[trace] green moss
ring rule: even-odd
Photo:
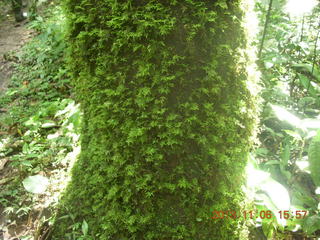
[[[243,239],[243,220],[211,219],[213,210],[229,210],[240,211],[244,198],[241,188],[244,179],[243,175],[256,118],[255,99],[247,87],[246,59],[238,51],[247,47],[245,32],[242,26],[243,13],[240,7],[241,1],[200,1],[196,0],[166,1],[64,0],[69,23],[69,64],[72,71],[76,92],[84,113],[84,123],[82,133],[82,153],[72,172],[72,180],[62,199],[60,215],[72,215],[76,222],[88,222],[90,236],[94,239],[169,239]],[[70,231],[70,220],[63,218],[56,222],[52,239],[65,239]]]

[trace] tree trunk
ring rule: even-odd
[[[247,87],[256,81],[247,74],[247,67],[252,62],[246,53],[248,47],[246,31],[243,25],[244,13],[242,7],[251,0],[242,1],[216,0],[154,1],[96,0],[65,0],[65,7],[68,20],[69,62],[74,81],[76,94],[84,112],[82,135],[82,152],[72,171],[72,179],[62,198],[59,216],[73,216],[74,221],[63,217],[55,223],[52,239],[67,239],[72,223],[88,222],[88,234],[84,239],[116,240],[135,239],[162,240],[185,239],[199,240],[206,239],[247,239],[242,216],[235,220],[225,217],[221,219],[212,219],[214,210],[221,211],[231,210],[241,214],[244,208],[245,197],[241,188],[245,181],[244,174],[248,153],[250,149],[257,115],[255,94]]]

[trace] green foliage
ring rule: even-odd
[[[45,186],[39,185],[39,181],[45,181],[44,175],[51,180],[57,180],[71,162],[75,160],[76,150],[78,146],[79,130],[81,123],[81,113],[74,101],[70,99],[69,80],[63,59],[65,47],[63,33],[64,26],[60,8],[54,8],[49,19],[44,19],[40,17],[35,21],[31,23],[37,34],[30,42],[25,45],[19,54],[12,54],[11,58],[15,60],[14,67],[15,71],[8,90],[0,96],[0,108],[7,109],[5,113],[0,113],[0,130],[2,134],[0,138],[0,158],[8,159],[6,171],[10,177],[1,179],[0,204],[4,209],[7,218],[20,224],[19,219],[29,214],[34,215],[33,209],[40,201],[43,205],[44,197],[37,198],[36,194],[43,193]],[[47,197],[56,194],[52,190],[57,191],[59,186],[49,186],[45,193]]]
[[[12,4],[10,0],[1,0],[0,3],[0,23],[4,22],[3,21],[7,20],[8,16],[8,11],[9,13],[12,8]]]
[[[262,72],[262,77],[265,87],[262,93],[265,103],[262,115],[260,136],[261,146],[254,154],[257,165],[256,169],[270,174],[271,177],[288,190],[291,204],[289,209],[282,209],[291,211],[302,210],[308,212],[307,216],[299,219],[293,216],[284,223],[270,219],[263,219],[261,229],[267,238],[272,240],[271,235],[283,239],[277,235],[315,237],[319,235],[319,225],[315,223],[319,216],[319,196],[316,191],[319,184],[319,148],[318,137],[310,138],[320,128],[319,111],[320,104],[319,99],[320,94],[319,77],[319,65],[315,54],[314,47],[319,29],[318,22],[319,6],[315,8],[312,14],[297,18],[291,18],[283,9],[284,1],[273,1],[275,5],[271,13],[270,24],[267,30],[266,40],[260,61],[260,65]],[[261,189],[257,188],[255,193],[257,208],[262,205],[271,211],[270,200],[273,204],[277,201],[270,196],[261,200]],[[265,11],[267,4],[257,3],[262,23],[264,23]],[[274,227],[265,227],[272,224]]]
[[[312,140],[309,147],[308,154],[308,158],[310,165],[311,176],[315,184],[319,187],[320,185],[320,131],[318,131],[318,133]]]
[[[320,83],[320,72],[317,66],[312,66],[312,64],[295,64],[291,66],[298,71],[303,73],[308,74],[312,77],[313,77],[316,82]]]
[[[256,118],[256,98],[249,90],[246,69],[251,60],[243,50],[248,48],[242,25],[243,15],[239,1],[157,1],[120,1],[65,0],[65,7],[68,20],[69,61],[77,96],[84,112],[81,157],[74,167],[72,181],[63,196],[52,239],[75,239],[70,228],[70,223],[81,225],[85,219],[89,227],[86,239],[185,239],[235,239],[247,239],[243,231],[243,220],[235,221],[228,219],[212,220],[210,215],[213,210],[239,210],[244,207],[244,196],[240,187],[244,180],[243,176]]]

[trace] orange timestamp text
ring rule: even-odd
[[[214,219],[225,219],[223,218],[237,219],[241,218],[248,219],[270,219],[276,217],[280,218],[281,219],[291,219],[295,218],[296,219],[300,219],[304,218],[308,215],[308,211],[304,210],[294,210],[296,211],[283,210],[276,212],[276,213],[269,210],[253,211],[240,211],[242,212],[231,210],[227,210],[225,211],[213,211],[212,214],[213,214],[211,218]]]

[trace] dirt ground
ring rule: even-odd
[[[19,48],[31,38],[32,31],[26,28],[25,22],[17,24],[12,18],[9,17],[3,21],[0,21],[0,92],[5,90],[7,86],[9,81],[12,74],[12,69],[11,64],[7,57],[10,52],[19,50]]]
[[[8,16],[4,19],[0,20],[0,94],[4,93],[9,83],[14,69],[13,69],[11,60],[10,53],[17,51],[32,37],[32,31],[26,27],[26,21],[21,23],[17,24],[11,16]],[[14,237],[16,232],[19,232],[19,229],[14,228],[14,232],[6,232],[3,227],[6,225],[6,220],[2,214],[0,214],[0,240],[8,240],[19,239]],[[5,166],[8,159],[0,159],[0,174],[7,175],[4,173],[8,172]],[[0,207],[0,213],[2,212],[1,205]],[[0,189],[2,184],[0,180]],[[0,113],[1,111],[1,105],[0,107]]]

